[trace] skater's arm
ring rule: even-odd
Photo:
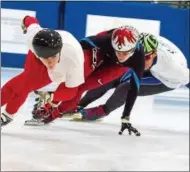
[[[190,81],[189,76],[190,72],[189,74],[189,69],[188,67],[183,65],[176,61],[172,61],[174,62],[170,62],[171,68],[172,69],[174,69],[171,71],[176,71],[175,74],[175,75],[177,79],[175,80],[180,80],[178,81],[182,84],[180,85],[187,85]]]
[[[141,55],[141,57],[139,57],[138,61],[135,62],[133,67],[130,71],[131,75],[130,84],[130,88],[128,92],[123,113],[122,118],[125,118],[130,116],[130,114],[135,102],[138,95],[139,90],[140,86],[140,81],[143,75],[144,71],[145,62],[144,61],[144,55]]]
[[[67,58],[66,60],[65,58],[65,62],[66,78],[65,83],[60,85],[60,86],[54,94],[54,100],[57,101],[65,101],[70,100],[76,96],[78,90],[78,86],[79,86],[84,83],[84,68],[83,63],[77,62],[76,59],[74,60],[71,58]]]
[[[32,44],[33,39],[37,32],[39,32],[41,29],[42,31],[42,29],[39,24],[39,21],[34,17],[26,16],[23,20],[23,24],[26,31],[27,42],[29,49],[30,50],[35,54]]]
[[[97,34],[98,35],[90,36],[86,37],[80,40],[80,44],[82,45],[83,49],[86,49],[97,48],[101,50],[103,50],[106,48],[104,47],[111,46],[111,37],[113,30],[108,30],[110,31],[104,31]]]
[[[53,101],[67,101],[72,99],[76,96],[78,91],[78,87],[69,88],[64,85],[66,84],[61,84],[58,89],[54,92],[53,97]]]
[[[157,64],[161,66],[156,68],[157,70],[153,69],[153,73],[152,73],[154,76],[154,73],[158,75],[156,76],[164,76],[163,78],[167,81],[173,83],[178,83],[179,86],[183,86],[187,85],[190,81],[189,76],[189,69],[187,65],[187,62],[185,57],[181,52],[177,52],[163,51],[159,50],[161,51],[158,51],[158,58],[160,62],[160,63]],[[162,70],[158,70],[159,69],[164,69]],[[157,65],[156,63],[155,66]]]
[[[77,87],[78,86],[84,83],[85,82],[84,71],[84,62],[77,61],[77,59],[73,60],[75,59],[68,58],[65,63],[66,63],[66,78],[65,85],[69,88]]]

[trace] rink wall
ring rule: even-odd
[[[185,9],[177,9],[165,5],[135,2],[76,2],[72,1],[68,2],[26,2],[14,2],[4,1],[0,4],[2,5],[1,14],[1,53],[2,59],[1,57],[2,66],[7,67],[17,67],[22,68],[25,60],[25,55],[27,52],[26,40],[20,29],[20,20],[27,14],[37,16],[42,26],[54,29],[61,28],[59,29],[64,29],[74,34],[77,39],[80,39],[87,35],[93,34],[102,30],[107,29],[128,23],[133,25],[141,31],[147,31],[155,34],[159,34],[171,40],[180,48],[187,58],[190,58],[189,46],[190,48],[189,23],[189,10]],[[59,15],[63,16],[61,19]]]
[[[5,1],[1,2],[1,62],[2,66],[6,67],[10,67],[23,68],[23,67],[28,49],[26,44],[26,40],[25,35],[22,34],[21,28],[20,24],[23,17],[27,15],[36,16],[40,22],[43,27],[48,28],[56,29],[58,27],[59,7],[60,3],[56,1],[54,2],[47,2],[40,1],[42,2],[33,1],[29,2],[25,1],[26,2],[19,1],[21,2],[11,1],[13,2],[6,1],[8,2]]]
[[[130,19],[139,19],[156,21],[160,22],[159,34],[167,38],[176,44],[184,53],[189,58],[189,49],[190,45],[189,34],[190,29],[189,26],[189,10],[185,10],[173,8],[165,5],[145,3],[133,2],[135,3],[129,2],[85,2],[73,2],[71,1],[66,3],[65,14],[66,12],[65,19],[65,29],[71,32],[80,40],[87,32],[87,27],[88,19],[88,15],[92,15],[107,16],[112,17],[113,23],[111,27],[119,25],[125,23],[123,18]],[[144,25],[148,25],[149,31],[154,32],[151,28],[154,28],[153,24],[148,21],[138,27],[139,30],[143,30]],[[104,26],[101,28],[107,28],[106,25],[109,25],[111,21],[107,19],[108,20],[104,20]],[[94,27],[99,27],[101,20],[95,21]],[[137,26],[139,21],[138,20],[129,23],[131,24]],[[122,18],[120,21],[114,19],[116,17]],[[127,24],[130,22],[126,21]]]

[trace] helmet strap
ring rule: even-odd
[[[59,57],[58,64],[60,62],[61,52],[59,52]]]

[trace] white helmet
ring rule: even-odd
[[[130,26],[124,26],[120,27],[114,30],[112,34],[112,45],[115,50],[118,51],[124,52],[125,51],[129,51],[135,48],[137,43],[139,39],[139,33],[134,27]]]

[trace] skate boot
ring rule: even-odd
[[[73,117],[71,116],[77,113],[84,108],[81,106],[77,106],[77,108],[63,113],[60,114],[62,114],[62,118]]]
[[[25,125],[35,126],[39,126],[47,124],[51,122],[57,118],[63,117],[61,116],[63,115],[59,112],[57,107],[55,108],[51,107],[48,105],[45,106],[47,107],[43,107],[36,109],[35,109],[32,111],[33,117],[31,120],[27,120],[25,121]]]
[[[82,109],[80,110],[76,113],[72,115],[72,119],[75,121],[95,121],[100,119],[108,115],[104,112],[103,106],[97,106],[99,107],[95,107],[86,109]]]
[[[5,126],[6,125],[12,121],[13,120],[13,116],[8,114],[9,113],[4,112],[2,113],[1,114],[1,127]]]

